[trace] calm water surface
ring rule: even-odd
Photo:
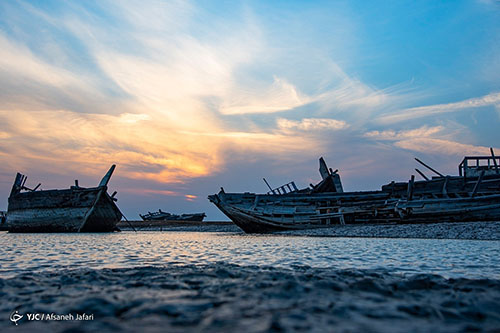
[[[392,239],[306,237],[292,237],[272,235],[260,235],[254,236],[236,233],[182,232],[125,232],[120,233],[98,234],[10,234],[0,231],[0,277],[10,277],[26,271],[34,272],[67,268],[122,268],[142,266],[159,266],[167,264],[204,264],[218,262],[242,265],[272,266],[288,268],[297,265],[337,269],[351,268],[366,269],[381,269],[398,273],[433,273],[448,277],[489,278],[500,279],[500,242],[494,241]]]

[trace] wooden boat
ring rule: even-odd
[[[320,157],[320,173],[323,179],[318,185],[311,185],[311,188],[299,190],[294,184],[291,191],[272,190],[265,194],[245,193],[226,193],[223,189],[218,193],[207,198],[245,232],[256,233],[286,230],[325,227],[334,224],[369,223],[425,223],[451,221],[485,221],[500,220],[500,174],[498,158],[491,149],[492,156],[466,156],[459,166],[459,176],[444,176],[421,161],[417,161],[438,175],[430,179],[418,169],[415,169],[425,180],[415,182],[413,174],[408,182],[393,182],[384,186],[378,191],[343,192],[339,174],[326,167],[324,160]]]
[[[204,213],[180,214],[182,215],[173,214],[162,211],[160,208],[158,212],[149,212],[143,215],[139,214],[140,217],[145,221],[165,221],[169,220],[176,221],[197,221],[201,222],[207,215]]]
[[[107,192],[107,185],[116,166],[112,165],[97,187],[89,188],[80,187],[77,180],[69,189],[55,190],[37,190],[40,185],[33,189],[25,187],[27,177],[19,173],[16,176],[8,202],[8,232],[108,232],[117,230],[116,225],[122,218],[122,214],[116,205],[115,191],[111,196]]]

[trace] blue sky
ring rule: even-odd
[[[275,186],[294,180],[302,187],[319,180],[317,158],[323,155],[332,168],[339,168],[346,190],[374,189],[391,180],[407,180],[416,166],[413,157],[420,157],[445,173],[454,174],[464,154],[488,154],[490,145],[500,151],[500,1],[312,1],[224,1],[135,1],[37,2],[7,1],[0,3],[0,192],[0,209],[6,209],[8,194],[16,171],[25,172],[34,183],[42,182],[42,188],[67,187],[77,177],[82,185],[93,186],[112,163],[119,165],[110,187],[119,191],[120,207],[130,219],[140,212],[159,209],[176,212],[206,211],[212,220],[223,217],[205,198],[223,186],[228,191],[265,191],[264,176]]]

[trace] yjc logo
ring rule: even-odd
[[[10,320],[14,323],[15,323],[16,327],[18,325],[18,321],[23,318],[24,315],[18,314],[20,313],[16,310],[17,311],[12,312],[10,318]]]

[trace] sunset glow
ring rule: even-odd
[[[78,177],[96,182],[113,162],[118,165],[112,184],[130,215],[162,205],[163,209],[210,210],[206,195],[218,191],[220,186],[231,186],[233,190],[267,190],[260,184],[263,176],[272,176],[275,184],[293,180],[305,187],[317,176],[317,158],[324,155],[334,169],[339,168],[349,190],[373,186],[397,177],[410,177],[413,156],[423,156],[443,171],[452,174],[464,154],[488,154],[490,145],[500,153],[500,5],[494,1],[451,2],[439,5],[432,2],[386,4],[381,8],[361,2],[236,2],[224,5],[182,1],[15,2],[5,1],[0,6],[0,178],[3,210],[15,172],[19,171],[58,187]],[[405,161],[394,171],[394,161]]]

